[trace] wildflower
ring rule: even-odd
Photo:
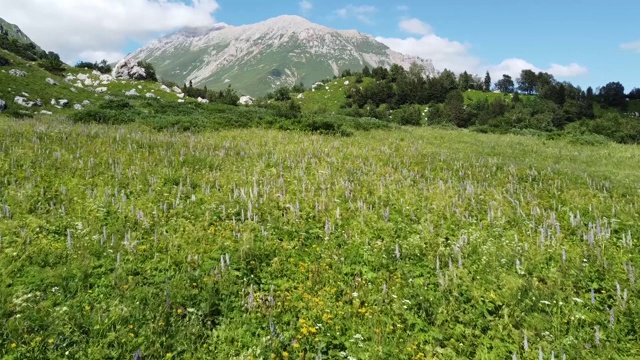
[[[613,329],[615,320],[614,308],[612,307],[610,310],[610,314],[609,323],[610,327],[612,327]]]
[[[11,344],[11,348],[14,349],[18,346],[17,345],[15,342]]]
[[[524,336],[523,345],[524,350],[527,351],[529,347],[527,336],[526,332],[524,332]]]
[[[401,256],[400,251],[400,249],[398,244],[396,244],[395,249],[395,254],[398,261],[400,261]]]
[[[596,345],[600,345],[600,335],[599,326],[595,326],[595,341]]]
[[[358,295],[358,292],[353,292],[352,295],[354,297],[358,297],[359,293]]]

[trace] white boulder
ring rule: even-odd
[[[46,78],[45,81],[49,84],[55,86],[59,84],[54,80],[51,78]]]
[[[302,93],[298,95],[297,98],[298,99],[304,99],[304,94]]]
[[[163,91],[167,92],[171,92],[171,89],[165,85],[162,85],[160,89]]]
[[[350,84],[350,81],[348,80],[344,82],[344,85],[347,86]]]
[[[139,66],[137,62],[132,59],[123,59],[115,66],[112,74],[113,78],[118,79],[122,79],[143,80],[147,79],[146,71],[143,67]]]
[[[25,72],[17,69],[13,69],[9,71],[9,74],[13,76],[20,77],[24,77],[28,74]]]
[[[43,110],[42,111],[41,109],[40,114],[48,115],[52,115],[53,113],[49,111]]]
[[[155,94],[151,93],[147,93],[144,95],[148,98],[156,98]]]
[[[95,89],[95,92],[98,93],[103,93],[107,91],[108,89],[105,87],[99,87]]]
[[[175,93],[182,94],[183,92],[179,87],[175,86],[172,89]]]
[[[84,107],[80,104],[74,104],[73,108],[76,110],[82,110],[83,108]]]
[[[255,100],[255,99],[249,96],[243,96],[239,98],[238,104],[245,105],[252,105]]]
[[[134,89],[131,90],[125,93],[126,96],[137,96],[140,94]]]
[[[19,105],[30,108],[34,106],[36,104],[33,102],[29,101],[25,98],[23,97],[17,96],[14,98],[14,102]]]
[[[197,101],[200,103],[206,104],[209,103],[209,100],[198,97]]]

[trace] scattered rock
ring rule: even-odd
[[[175,94],[180,98],[184,98],[185,94],[181,93],[179,94]]]
[[[36,104],[33,102],[29,101],[25,98],[23,97],[17,96],[14,98],[14,102],[19,105],[30,108],[34,106]]]
[[[4,112],[7,108],[6,102],[4,100],[0,99],[0,112]]]
[[[77,83],[76,81],[76,84],[73,85],[80,88],[83,88],[84,87],[82,83],[79,81]]]
[[[50,103],[50,104],[55,106],[56,104],[57,106],[57,103],[56,99],[52,99]]]
[[[43,110],[42,111],[41,109],[40,114],[48,115],[52,115],[53,113],[49,111]]]
[[[13,76],[20,77],[24,77],[28,74],[25,72],[17,69],[13,69],[9,71],[9,74]]]
[[[43,106],[44,104],[44,103],[41,99],[37,99],[35,102],[35,105],[39,107]]]
[[[65,81],[68,82],[72,82],[72,81],[77,79],[75,75],[71,74],[67,74],[65,78]]]
[[[89,100],[85,100],[82,102],[82,106],[86,107],[91,105],[91,102]]]
[[[105,87],[99,87],[95,89],[95,92],[98,93],[103,93],[107,91],[108,89]]]
[[[77,93],[77,90],[74,88],[70,88],[71,91],[75,93]]]
[[[139,93],[134,89],[131,90],[125,93],[126,96],[139,96]]]
[[[344,82],[344,85],[347,86],[350,84],[350,80],[349,82],[348,80]]]
[[[312,85],[312,91],[315,91],[316,89],[316,88],[324,86],[324,83],[320,82],[317,82]]]
[[[58,84],[56,81],[51,78],[46,78],[45,82],[46,81],[49,84],[55,86],[59,85]]]
[[[298,95],[297,98],[298,99],[304,99],[304,94],[302,93]]]
[[[74,104],[73,108],[76,110],[82,110],[83,108],[84,107],[80,104]]]
[[[22,92],[22,95],[27,98],[30,96],[28,93],[24,92]]]
[[[59,99],[61,100],[57,100],[57,105],[62,106],[60,107],[65,107],[69,105],[69,101],[65,99]]]
[[[112,76],[107,74],[102,74],[104,75],[100,75],[100,81],[104,82],[106,81],[110,82],[114,80]]]
[[[181,89],[179,87],[175,86],[171,89],[176,93],[181,94],[183,93]]]
[[[171,89],[165,85],[162,85],[160,89],[163,91],[167,92],[171,92]]]
[[[94,70],[93,69],[92,74],[95,76],[100,76],[103,74],[99,72],[100,71]]]
[[[84,85],[88,86],[92,86],[93,85],[93,81],[89,78],[88,78],[84,80]]]
[[[117,79],[124,79],[143,80],[147,79],[146,70],[142,67],[137,64],[137,62],[131,59],[122,59],[115,67],[113,73],[113,77]]]
[[[156,96],[152,93],[146,93],[145,97],[146,96],[148,98],[156,98]]]
[[[184,99],[180,99],[179,98],[178,103],[183,103],[186,101]]]
[[[205,104],[209,103],[209,100],[205,99],[199,97],[197,100],[200,104],[201,103]]]
[[[89,75],[87,74],[78,74],[77,77],[78,80],[82,80],[83,81],[88,79],[89,77]]]
[[[245,105],[252,105],[255,100],[255,99],[249,96],[243,96],[239,98],[238,104]]]

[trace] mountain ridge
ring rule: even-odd
[[[222,23],[208,27],[186,28],[156,40],[126,57],[126,59],[150,61],[163,79],[181,83],[192,82],[196,85],[217,89],[231,85],[242,93],[250,95],[262,95],[282,85],[290,86],[302,82],[307,86],[318,80],[338,75],[345,70],[361,70],[364,66],[375,67],[379,66],[388,67],[395,63],[408,67],[415,62],[424,67],[425,74],[432,75],[437,73],[431,61],[398,53],[376,40],[373,36],[354,30],[336,30],[294,15],[283,15],[254,24],[233,26]]]

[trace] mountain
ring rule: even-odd
[[[14,38],[18,40],[23,43],[29,44],[30,43],[35,43],[16,25],[10,23],[1,18],[0,19],[0,32],[5,32],[9,38]],[[35,46],[40,49],[37,45]]]
[[[160,78],[181,84],[192,81],[195,86],[207,86],[211,89],[220,89],[230,85],[241,93],[256,96],[262,95],[282,85],[290,86],[302,82],[308,86],[316,81],[336,75],[347,69],[360,70],[366,65],[371,68],[379,66],[390,67],[394,62],[407,68],[415,62],[423,66],[427,75],[437,73],[431,61],[395,52],[369,35],[353,30],[340,31],[316,24],[298,16],[284,15],[255,24],[236,27],[224,24],[217,24],[211,27],[187,28],[159,39],[130,55],[126,59],[150,61],[154,66]]]

